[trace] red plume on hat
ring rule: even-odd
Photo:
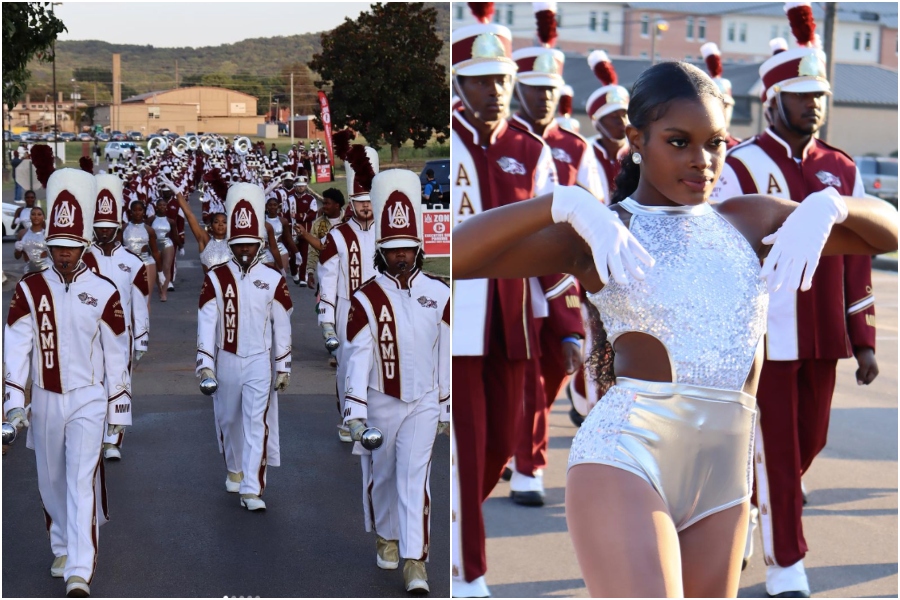
[[[560,99],[558,105],[558,114],[562,116],[568,116],[572,114],[572,107],[574,92],[573,87],[566,85],[560,89]]]
[[[489,23],[493,16],[495,11],[493,2],[469,2],[468,5],[474,17],[481,23]]]
[[[333,136],[332,142],[334,154],[343,160],[345,160],[351,146],[350,142],[356,137],[352,130],[348,129],[343,129],[343,130],[336,132]]]
[[[93,162],[91,158],[85,157],[81,157],[79,160],[79,165],[82,170],[93,175]]]
[[[799,46],[811,46],[813,42],[816,27],[810,2],[786,2],[784,8],[788,18],[792,32]]]
[[[717,45],[713,42],[708,42],[702,45],[700,49],[708,70],[710,76],[714,78],[717,77],[721,77],[723,73],[723,67],[720,52]]]
[[[51,147],[43,144],[33,146],[30,152],[32,163],[35,169],[36,175],[43,187],[46,188],[49,178],[55,170],[55,161]]]
[[[351,146],[346,158],[354,172],[355,177],[354,186],[360,186],[366,190],[371,190],[372,181],[375,176],[374,168],[370,161],[366,151],[366,147],[360,144],[355,144]]]
[[[594,73],[604,86],[609,85],[613,85],[618,83],[618,76],[606,52],[601,50],[595,50],[588,56],[588,62]]]
[[[217,168],[212,170],[203,176],[204,181],[210,184],[218,198],[223,201],[227,197],[228,187],[223,178],[221,170]]]
[[[557,31],[557,23],[556,18],[557,6],[557,2],[535,2],[533,4],[537,25],[537,36],[543,46],[550,47],[554,47],[558,36]]]

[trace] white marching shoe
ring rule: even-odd
[[[121,460],[121,453],[119,447],[113,444],[105,443],[103,445],[103,455],[105,459],[110,460]]]
[[[742,565],[742,570],[745,570],[753,553],[753,539],[755,531],[758,525],[759,509],[751,504],[749,515],[749,522]]]
[[[510,481],[510,496],[515,503],[527,506],[544,506],[545,494],[542,478],[544,472],[540,469],[535,472],[535,476],[531,477],[522,474],[514,469]]]
[[[90,589],[88,584],[82,577],[76,576],[71,576],[66,582],[66,597],[90,597]]]
[[[228,472],[226,479],[225,486],[227,492],[232,493],[238,493],[240,490],[240,484],[243,479],[243,472],[236,473]]]
[[[407,592],[418,595],[428,593],[430,589],[427,582],[427,574],[424,561],[410,559],[406,559],[403,568],[405,586]]]
[[[451,596],[455,598],[485,598],[490,597],[490,593],[483,575],[471,582],[467,582],[461,579],[453,579],[452,582]]]
[[[67,557],[68,556],[65,555],[55,558],[52,564],[50,569],[50,573],[51,577],[59,578],[63,577],[65,565],[66,565]]]
[[[265,510],[266,506],[264,502],[258,495],[252,494],[242,494],[240,500],[241,506],[246,508],[250,511]]]
[[[393,570],[399,568],[399,548],[397,540],[388,540],[378,535],[376,539],[376,563],[379,568],[387,570]]]
[[[809,597],[810,591],[809,585],[802,559],[787,568],[776,565],[768,566],[766,572],[766,592],[771,597]]]

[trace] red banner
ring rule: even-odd
[[[315,166],[316,176],[316,183],[331,182],[331,167],[327,164],[319,164]]]
[[[328,101],[324,91],[319,91],[318,95],[321,111],[321,120],[324,126],[326,139],[326,147],[329,157],[331,166],[334,166],[334,161],[332,141],[332,126]]]
[[[450,232],[451,229],[450,210],[423,210],[424,248],[427,257],[450,256],[450,241],[451,237]]]

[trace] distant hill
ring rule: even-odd
[[[65,94],[66,100],[73,89],[72,79],[78,74],[82,101],[90,104],[111,102],[110,73],[113,53],[121,54],[123,98],[136,94],[175,87],[176,61],[179,84],[187,85],[204,83],[234,88],[267,99],[259,105],[267,107],[269,94],[280,94],[287,90],[282,70],[298,63],[306,64],[321,48],[319,32],[299,35],[249,39],[232,44],[195,48],[167,48],[109,43],[101,41],[61,41],[57,43],[57,89]],[[33,61],[29,66],[32,76],[27,90],[32,96],[41,98],[52,91],[52,65]],[[439,61],[446,65],[449,78],[450,6],[444,3],[428,3],[438,10],[436,31],[445,44]]]

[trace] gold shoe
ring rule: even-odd
[[[250,511],[265,510],[266,506],[263,500],[257,494],[242,494],[240,500],[241,506],[246,508]]]
[[[427,574],[424,561],[407,559],[404,564],[404,579],[406,587],[406,591],[413,594],[424,594],[430,591],[427,581]]]
[[[376,563],[379,568],[387,570],[393,570],[399,568],[399,549],[397,540],[388,540],[378,535],[376,541],[376,548],[377,552]]]
[[[90,597],[90,589],[88,584],[83,578],[76,576],[71,576],[66,582],[66,597]]]
[[[243,479],[243,473],[241,472],[236,473],[228,472],[225,485],[227,492],[232,493],[236,493],[240,491],[240,483]]]
[[[50,569],[50,573],[52,577],[60,578],[63,577],[65,565],[67,560],[67,556],[63,555],[55,558],[52,564]]]

